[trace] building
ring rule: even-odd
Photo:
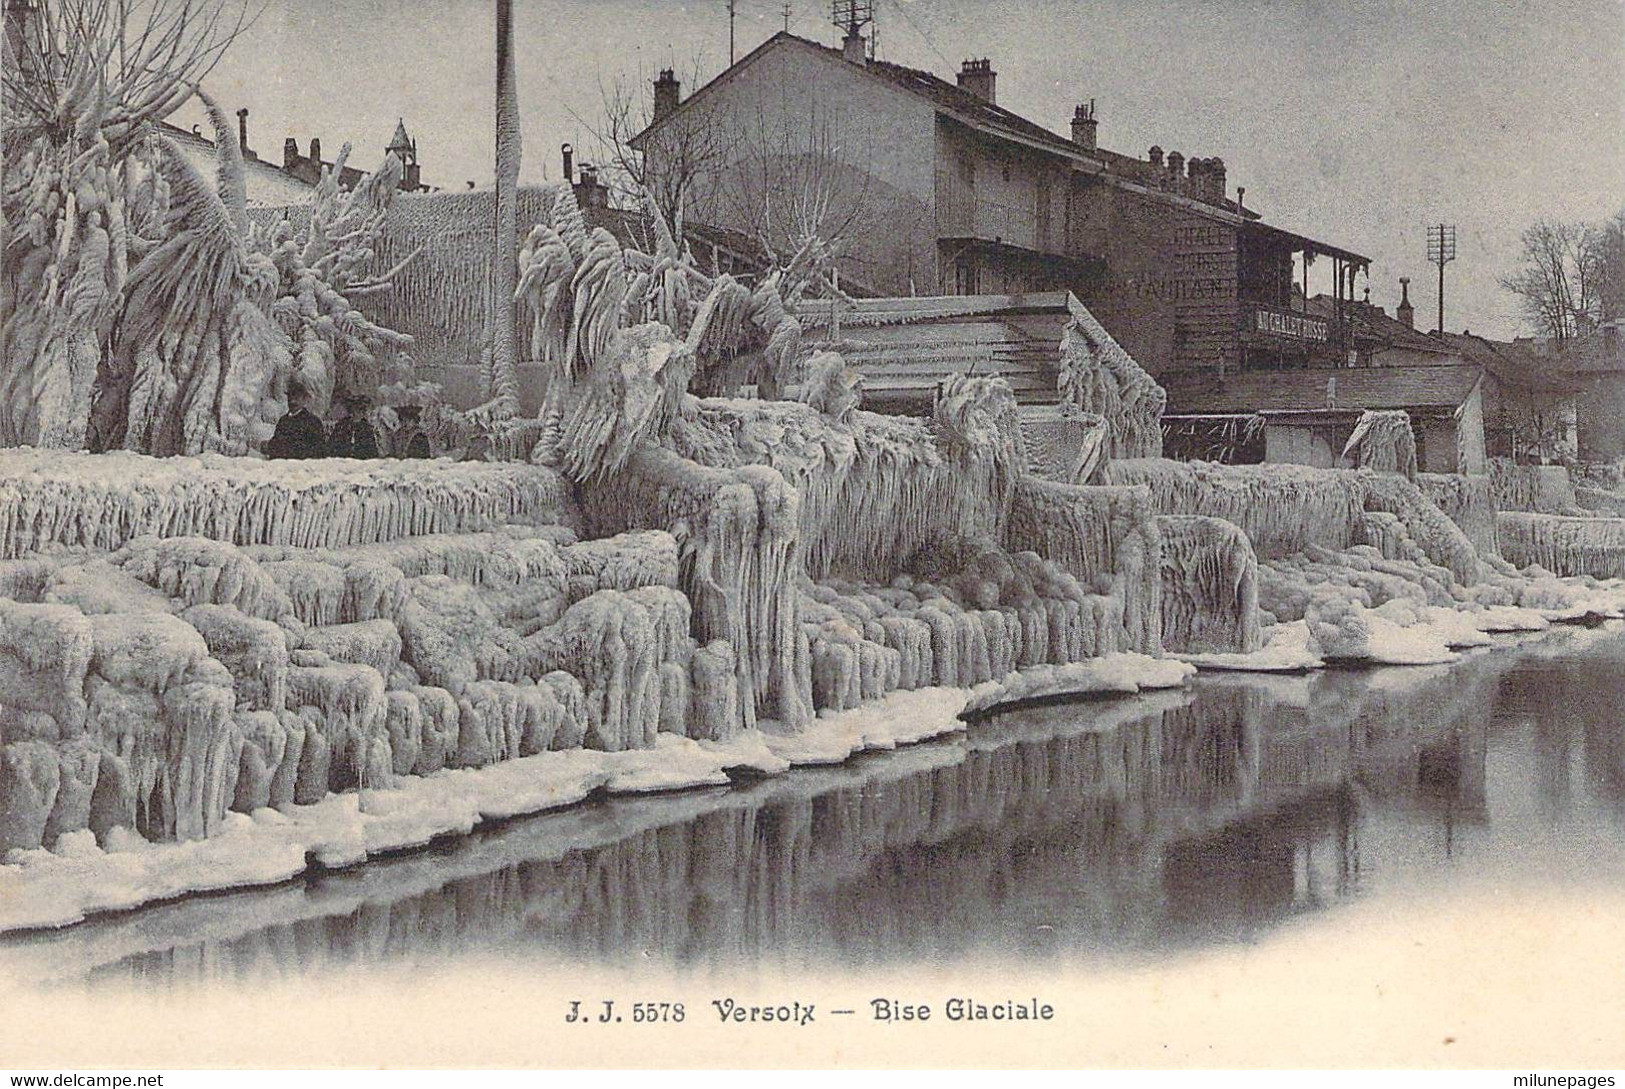
[[[696,147],[713,147],[717,133],[727,133],[728,145],[706,172],[695,172],[689,206],[698,219],[748,231],[762,219],[765,194],[804,185],[827,189],[845,226],[842,274],[878,295],[1008,294],[1070,290],[1086,303],[1110,333],[1151,373],[1339,365],[1351,350],[1342,310],[1353,305],[1356,274],[1370,265],[1364,256],[1270,225],[1228,193],[1224,161],[1151,148],[1145,159],[1110,152],[1096,143],[1098,121],[1092,102],[1078,106],[1065,137],[997,105],[997,74],[989,60],[966,61],[954,85],[928,72],[869,58],[863,38],[850,33],[840,50],[780,32],[687,98],[669,70],[656,82],[654,120],[634,141],[657,176],[693,168]],[[1335,303],[1331,318],[1304,314],[1295,271],[1319,259],[1330,261]],[[776,189],[760,167],[776,162]]]
[[[1555,361],[1544,358],[1524,343],[1489,340],[1467,332],[1435,336],[1457,352],[1461,360],[1484,371],[1483,412],[1486,448],[1489,456],[1509,458],[1518,464],[1547,464],[1573,461],[1580,453],[1580,406],[1584,402],[1583,383],[1559,369]]]
[[[1580,390],[1577,400],[1577,455],[1580,461],[1591,463],[1617,462],[1625,458],[1625,320],[1615,319],[1604,323],[1592,332],[1565,346],[1562,352],[1549,360],[1549,365],[1556,368]]]
[[[244,162],[248,204],[252,207],[280,207],[308,202],[324,171],[335,167],[336,163],[323,158],[320,138],[310,138],[307,154],[301,154],[297,138],[285,137],[281,163],[262,158],[252,147],[249,140],[249,110],[237,109],[238,139]],[[200,125],[187,129],[165,122],[161,133],[174,141],[188,160],[208,177],[215,168],[215,145]],[[404,168],[399,188],[407,192],[429,191],[421,181],[416,142],[407,133],[403,121],[399,121],[394,134],[383,154],[395,154],[402,160]],[[351,188],[369,173],[346,162],[339,175],[339,185],[346,190]]]
[[[1402,409],[1411,416],[1422,471],[1483,473],[1489,458],[1508,458],[1521,464],[1543,464],[1574,458],[1577,447],[1577,398],[1583,385],[1522,343],[1490,340],[1470,334],[1422,334],[1410,324],[1407,290],[1394,318],[1367,301],[1344,306],[1351,352],[1345,367],[1300,369],[1278,374],[1197,372],[1162,376],[1169,403],[1164,419],[1169,456],[1232,461],[1281,461],[1328,467],[1333,465],[1363,410]],[[1327,315],[1335,303],[1328,296],[1315,296],[1303,308],[1310,315]]]
[[[1334,467],[1362,412],[1369,410],[1405,410],[1410,416],[1421,471],[1445,473],[1478,473],[1488,470],[1483,419],[1484,371],[1477,365],[1459,363],[1385,368],[1309,368],[1280,372],[1252,371],[1220,376],[1211,372],[1188,371],[1159,378],[1169,397],[1164,422],[1166,455],[1172,458],[1212,460],[1241,463],[1284,462],[1325,468]]]
[[[1007,380],[1021,406],[1053,406],[1058,400],[1062,334],[1079,303],[1065,291],[1027,294],[865,298],[850,306],[823,300],[804,301],[796,312],[810,342],[836,346],[847,363],[863,376],[863,406],[869,410],[900,414],[929,415],[940,383],[957,374],[997,375]]]

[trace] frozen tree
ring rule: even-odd
[[[416,250],[386,272],[374,272],[374,254],[402,175],[403,164],[393,155],[351,190],[343,191],[337,183],[352,149],[346,143],[333,166],[324,173],[303,227],[285,219],[269,227],[256,225],[251,232],[251,249],[269,255],[276,269],[277,285],[269,314],[289,339],[293,358],[288,372],[317,394],[319,407],[337,390],[363,394],[410,379],[410,358],[403,355],[412,338],[372,322],[354,307],[371,296],[390,290],[396,274],[416,256]],[[286,407],[285,382],[273,381],[266,392],[255,437],[264,438]]]
[[[491,362],[489,382],[490,410],[495,417],[512,415],[517,408],[516,379],[518,347],[514,301],[518,278],[517,254],[513,243],[518,234],[516,191],[522,153],[519,112],[514,72],[512,0],[497,0],[496,50],[497,54],[496,95],[496,205],[491,313]]]
[[[8,22],[5,147],[19,153],[5,174],[5,223],[20,226],[5,236],[6,313],[0,443],[77,448],[124,448],[165,455],[209,450],[243,455],[267,435],[284,406],[286,380],[296,368],[308,384],[325,395],[344,371],[355,385],[374,385],[408,339],[365,320],[348,299],[386,288],[391,274],[371,275],[373,250],[401,172],[393,158],[354,192],[340,192],[337,167],[323,178],[304,224],[250,229],[242,148],[224,112],[189,79],[206,71],[242,24],[195,0],[169,0],[140,7],[87,0],[55,0]],[[154,133],[152,123],[195,94],[205,105],[215,137],[216,177],[206,180],[168,137]],[[58,85],[58,99],[47,103],[43,90]]]
[[[93,382],[113,335],[122,297],[146,281],[137,278],[139,264],[158,250],[158,233],[170,214],[166,154],[149,140],[149,129],[185,101],[246,23],[247,11],[222,0],[151,0],[138,6],[111,0],[47,0],[41,3],[7,5],[5,23],[0,208],[0,355],[4,367],[0,385],[0,443],[78,448],[86,439]],[[196,187],[184,186],[180,198],[189,207],[198,201]]]

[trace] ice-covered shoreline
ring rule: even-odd
[[[940,687],[894,692],[875,703],[823,715],[795,734],[774,733],[771,722],[724,743],[697,741],[662,732],[654,748],[611,753],[580,749],[543,753],[483,767],[404,777],[393,788],[331,794],[316,804],[227,814],[222,830],[204,839],[154,844],[125,829],[116,830],[103,850],[88,831],[65,834],[53,849],[14,850],[0,867],[0,933],[68,927],[93,916],[114,913],[195,895],[280,884],[316,866],[345,867],[473,831],[482,824],[574,806],[598,793],[631,794],[697,789],[729,784],[730,772],[772,776],[800,767],[841,764],[863,753],[891,750],[963,731],[962,713],[1044,694],[1133,693],[1182,685],[1195,669],[1182,663],[1134,654],[1116,654],[1076,665],[1017,673],[972,689]]]
[[[68,927],[94,916],[120,912],[195,895],[280,884],[316,866],[343,868],[470,833],[483,824],[575,806],[595,794],[639,794],[726,786],[736,774],[776,776],[796,768],[839,765],[863,753],[892,750],[963,731],[966,717],[1031,699],[1133,694],[1183,686],[1200,668],[1244,672],[1304,672],[1323,668],[1329,659],[1315,653],[1303,622],[1277,625],[1266,648],[1249,655],[1149,656],[1119,653],[1066,666],[1037,667],[969,688],[929,688],[894,691],[875,703],[822,715],[798,733],[776,733],[770,721],[727,742],[705,742],[661,732],[654,748],[611,753],[580,749],[543,753],[482,767],[403,777],[395,787],[330,795],[314,804],[229,814],[220,833],[197,841],[152,843],[122,828],[101,848],[88,831],[65,835],[54,848],[12,852],[0,866],[0,933]],[[1392,647],[1382,640],[1362,662],[1374,666],[1454,662],[1459,648],[1491,645],[1490,630],[1546,634],[1567,615],[1527,609],[1428,616],[1420,626],[1376,625],[1405,637]]]

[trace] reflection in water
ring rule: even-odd
[[[1203,678],[1192,692],[1028,710],[976,726],[963,738],[708,795],[620,800],[514,823],[439,852],[387,861],[278,889],[174,905],[0,948],[82,978],[174,980],[318,975],[331,966],[487,955],[691,967],[746,965],[854,967],[878,962],[943,963],[987,953],[1037,958],[1150,954],[1195,943],[1252,939],[1282,922],[1335,904],[1439,880],[1517,874],[1526,842],[1525,811],[1545,829],[1561,825],[1603,870],[1622,871],[1619,826],[1625,807],[1625,740],[1615,708],[1621,636],[1587,632],[1438,667],[1365,673],[1333,671],[1301,678]],[[1468,842],[1491,848],[1463,857]]]

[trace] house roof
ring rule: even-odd
[[[1452,411],[1466,401],[1481,378],[1482,367],[1461,364],[1435,366],[1307,369],[1246,371],[1221,377],[1213,371],[1180,371],[1157,376],[1168,395],[1168,416],[1261,413],[1347,412],[1384,409]],[[1328,397],[1329,381],[1335,379],[1335,400]]]
[[[1352,327],[1356,336],[1376,340],[1391,348],[1401,348],[1436,354],[1447,357],[1460,355],[1458,351],[1449,345],[1390,316],[1380,307],[1357,301],[1351,306],[1345,306],[1344,317]],[[1318,317],[1330,319],[1335,317],[1335,301],[1331,295],[1319,294],[1308,299],[1307,308]]]
[[[1465,360],[1480,365],[1502,383],[1534,391],[1571,392],[1578,388],[1575,383],[1560,371],[1557,361],[1545,358],[1525,346],[1510,342],[1494,341],[1465,332],[1460,334],[1448,333],[1431,335],[1429,339],[1438,339],[1455,349]]]
[[[1165,173],[1154,164],[1102,148],[1085,149],[1072,140],[927,71],[880,60],[872,60],[852,68],[930,101],[938,111],[974,129],[1046,151],[1105,174],[1138,183],[1155,192],[1156,180]],[[674,112],[652,123],[631,139],[634,146],[671,116],[683,110],[774,47],[790,43],[847,64],[840,50],[781,30],[679,103]],[[1217,202],[1167,193],[1157,194],[1246,219],[1258,219],[1260,215],[1227,198]]]
[[[164,120],[159,126],[161,135],[171,138],[184,145],[190,145],[200,150],[214,153],[215,143],[199,131],[188,130]],[[282,164],[261,158],[251,151],[243,156],[245,169],[269,174],[311,188],[313,184],[284,169]]]

